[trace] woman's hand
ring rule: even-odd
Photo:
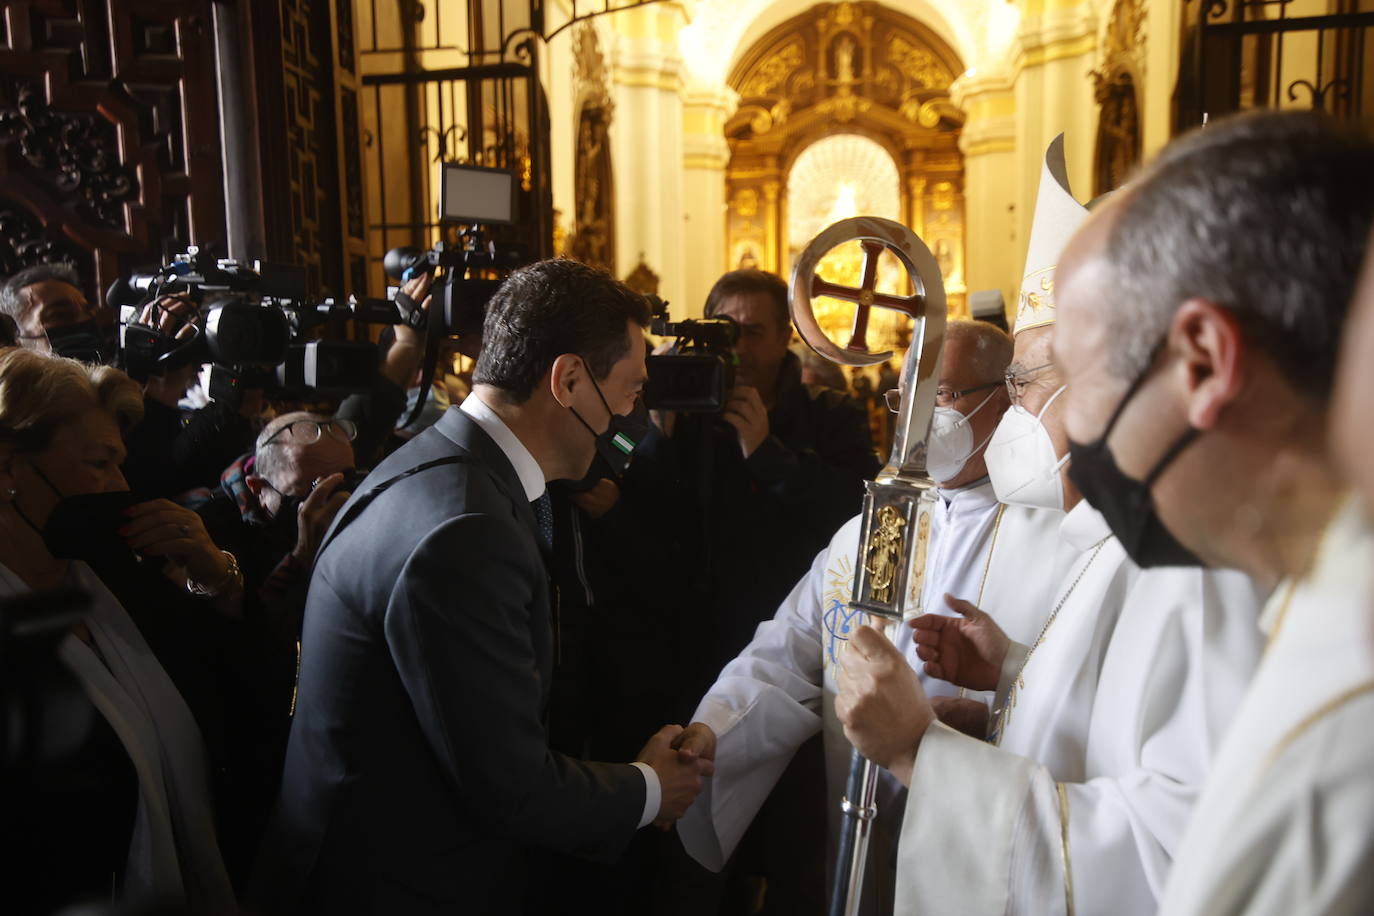
[[[194,512],[166,499],[157,499],[131,506],[126,512],[130,519],[118,532],[132,549],[144,555],[162,557],[172,560],[185,568],[191,581],[211,589],[219,588],[231,576],[229,559],[210,537],[200,517]]]

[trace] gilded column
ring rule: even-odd
[[[909,225],[918,236],[924,238],[926,233],[925,220],[925,196],[928,179],[923,176],[913,176],[908,179],[909,207],[908,213]]]
[[[765,197],[765,228],[766,250],[765,256],[768,269],[781,275],[783,270],[780,233],[783,222],[783,216],[780,211],[780,181],[767,181],[763,186]]]

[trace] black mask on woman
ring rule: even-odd
[[[1195,440],[1201,431],[1192,426],[1174,441],[1142,481],[1128,477],[1119,467],[1107,444],[1107,439],[1122,413],[1152,370],[1148,365],[1131,385],[1111,416],[1102,434],[1097,440],[1085,444],[1069,441],[1070,456],[1069,477],[1087,500],[1101,514],[1131,560],[1143,568],[1163,566],[1205,566],[1204,562],[1176,539],[1163,524],[1154,508],[1151,490],[1153,483],[1186,446]]]
[[[81,560],[94,566],[108,561],[137,559],[117,531],[130,521],[125,511],[141,501],[131,491],[98,492],[65,496],[37,465],[30,463],[35,472],[59,499],[41,529],[33,523],[15,501],[14,506],[21,519],[41,536],[49,553],[58,558]]]

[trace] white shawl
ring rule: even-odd
[[[208,773],[201,733],[188,707],[123,607],[84,563],[73,562],[64,583],[90,593],[94,602],[85,620],[99,653],[73,634],[66,635],[57,653],[119,738],[135,768],[139,785],[139,800],[126,868],[124,895],[128,901],[183,905],[199,915],[235,913],[234,895],[218,847],[213,818]],[[0,598],[30,591],[19,576],[0,564]]]

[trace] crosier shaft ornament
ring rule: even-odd
[[[926,471],[927,445],[934,411],[946,317],[946,304],[942,279],[935,257],[915,233],[898,223],[876,217],[857,217],[838,222],[821,232],[800,255],[792,273],[789,298],[793,320],[804,341],[821,356],[845,366],[871,366],[891,359],[893,352],[871,353],[865,340],[872,307],[899,311],[914,320],[911,345],[914,356],[906,361],[902,375],[903,398],[889,460],[875,480],[867,483],[851,604],[881,626],[891,640],[902,620],[924,612],[925,559],[936,487]],[[859,910],[868,846],[876,812],[877,767],[857,752],[853,754],[844,798],[836,875],[829,910],[830,916],[856,916]],[[857,289],[829,283],[815,273],[819,261],[833,248],[856,239],[862,245],[865,258],[861,284]],[[826,337],[814,315],[813,301],[818,296],[852,301],[857,305],[850,341],[842,348]],[[877,263],[884,250],[893,254],[906,270],[915,291],[910,297],[876,292]]]

